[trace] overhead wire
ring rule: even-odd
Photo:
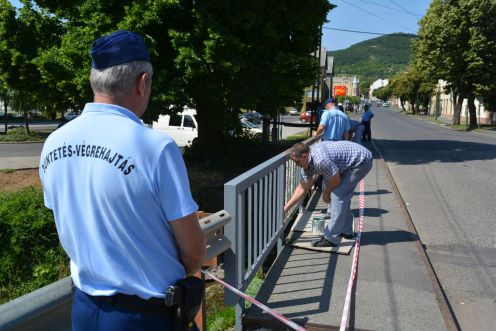
[[[394,1],[392,0],[388,0],[392,3],[398,7],[403,11],[418,19],[422,18],[421,17],[413,13],[400,5]]]
[[[344,3],[357,9],[365,12],[372,15],[382,19],[383,20],[395,25],[399,26],[414,33],[416,33],[413,31],[408,27],[402,25],[390,20],[380,16],[375,13],[372,12],[355,5],[344,0],[340,0]]]
[[[387,36],[409,37],[417,37],[417,35],[413,34],[393,33],[383,33],[373,32],[363,31],[344,29],[334,28],[323,26],[321,27],[324,29],[333,30],[347,32],[376,35]]]
[[[372,1],[360,0],[361,2],[370,4],[380,7],[389,9],[400,12],[403,11],[397,8],[393,7],[392,7],[377,3]]]

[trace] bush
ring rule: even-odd
[[[39,133],[35,132],[31,132],[30,136],[26,132],[26,128],[23,126],[18,126],[14,127],[9,127],[7,131],[7,135],[1,135],[0,137],[0,141],[42,141],[43,138]]]
[[[223,203],[224,199],[223,192],[224,184],[239,175],[289,148],[292,144],[280,144],[264,143],[250,137],[236,137],[226,136],[222,148],[210,148],[193,143],[191,147],[186,148],[184,154],[184,158],[188,171],[191,189],[193,197],[203,211],[216,212],[223,209]]]
[[[32,187],[15,192],[0,193],[0,304],[8,301],[51,283],[63,277],[68,275],[68,258],[59,243],[52,212],[44,207],[42,189]]]

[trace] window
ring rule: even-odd
[[[181,126],[181,116],[176,114],[172,114],[174,115],[170,115],[169,126]]]
[[[184,127],[188,127],[195,128],[195,124],[194,121],[190,115],[184,115],[184,120],[183,125]]]

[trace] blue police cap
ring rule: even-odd
[[[96,39],[91,48],[92,67],[96,69],[102,69],[121,64],[134,61],[150,61],[148,50],[143,38],[138,34],[134,32],[120,30],[110,34]]]
[[[325,100],[323,105],[324,107],[328,104],[331,103],[335,103],[335,100],[333,98],[329,98]]]

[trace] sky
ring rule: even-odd
[[[386,34],[399,32],[416,34],[418,30],[418,23],[422,16],[424,16],[432,0],[330,0],[331,3],[338,6],[330,11],[327,17],[328,23],[324,23],[322,45],[328,50],[334,50],[345,49],[352,45],[365,40],[378,37],[381,35],[364,34],[332,30],[327,28],[359,31]]]
[[[329,12],[327,17],[328,23],[324,24],[322,42],[322,46],[329,50],[337,50],[346,48],[361,41],[378,37],[378,35],[348,32],[327,29],[327,28],[359,31],[385,34],[398,32],[411,33],[415,34],[418,30],[418,21],[426,12],[432,0],[330,0],[331,3],[338,6]],[[19,7],[20,3],[16,0],[11,0],[12,4]]]

